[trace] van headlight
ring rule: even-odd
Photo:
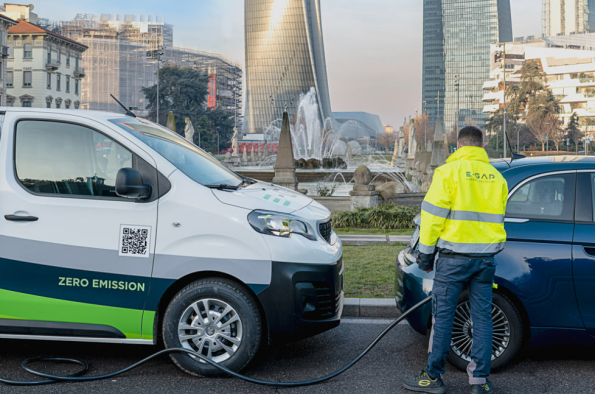
[[[288,238],[293,234],[301,235],[311,240],[316,240],[317,236],[312,228],[308,223],[301,220],[297,217],[292,215],[275,212],[261,211],[257,210],[252,212],[248,216],[248,220],[251,226],[257,231],[263,234]]]

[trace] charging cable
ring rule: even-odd
[[[229,375],[253,384],[274,387],[300,387],[319,384],[330,380],[337,377],[345,372],[357,363],[364,357],[381,341],[384,336],[414,311],[431,301],[432,297],[430,296],[415,305],[389,325],[367,348],[354,359],[342,368],[333,373],[326,376],[310,380],[298,382],[274,382],[255,379],[240,374],[220,365],[196,352],[185,348],[173,348],[165,349],[147,357],[142,360],[123,369],[108,374],[93,376],[82,376],[88,372],[89,368],[88,364],[80,360],[68,358],[34,358],[25,360],[22,364],[22,368],[26,371],[45,380],[31,381],[16,381],[3,378],[0,377],[0,383],[16,386],[28,386],[41,385],[64,382],[85,382],[94,381],[112,378],[130,371],[148,362],[153,359],[166,354],[181,353],[185,353],[191,356],[199,359],[224,372]],[[73,374],[64,376],[44,373],[34,369],[29,365],[40,362],[59,363],[67,363],[81,366],[81,370]]]

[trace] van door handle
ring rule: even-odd
[[[591,256],[595,257],[595,247],[584,247],[584,249],[585,253]]]
[[[5,219],[11,221],[19,221],[30,222],[37,221],[39,217],[29,216],[7,215],[4,215]]]

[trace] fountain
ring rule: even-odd
[[[331,190],[334,197],[348,197],[354,188],[354,173],[356,168],[363,165],[367,166],[372,174],[372,179],[379,187],[396,188],[395,193],[409,193],[417,191],[417,186],[407,180],[403,172],[405,163],[404,156],[405,138],[400,139],[399,160],[387,160],[385,156],[380,154],[364,155],[367,149],[354,140],[350,141],[342,136],[366,135],[362,131],[362,123],[353,120],[342,123],[330,119],[320,120],[316,91],[312,87],[308,92],[301,95],[300,100],[293,124],[289,123],[289,116],[273,121],[264,132],[264,156],[243,166],[239,169],[233,169],[245,175],[268,182],[278,183],[282,177],[285,184],[295,190],[294,178],[290,175],[295,174],[301,189],[307,190],[309,195],[316,196],[320,195],[322,190]],[[279,149],[281,149],[282,136],[281,125],[285,122],[291,136],[293,150],[288,146],[284,146],[284,152],[268,155],[270,141],[279,141]],[[278,157],[285,156],[283,169],[287,176],[279,177],[279,173],[273,175],[273,165],[276,170],[280,170]],[[290,151],[298,171],[289,168]],[[415,150],[410,150],[410,155]]]

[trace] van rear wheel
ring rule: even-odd
[[[235,282],[224,278],[206,278],[194,282],[183,288],[171,301],[165,313],[163,324],[163,337],[166,348],[179,347],[194,351],[213,361],[234,371],[240,371],[248,365],[256,355],[261,344],[262,332],[262,322],[255,298],[247,289]],[[171,357],[175,364],[187,373],[197,376],[221,376],[225,374],[196,357],[186,354],[172,354]]]

